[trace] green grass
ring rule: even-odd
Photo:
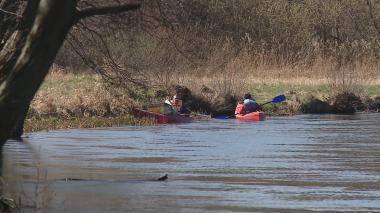
[[[61,129],[84,128],[109,127],[113,126],[132,125],[137,126],[150,125],[154,125],[154,120],[150,119],[140,119],[127,115],[122,116],[114,117],[95,117],[73,118],[61,118],[57,117],[39,118],[34,117],[26,120],[24,127],[24,132],[33,132],[45,130]]]
[[[75,94],[79,91],[92,91],[96,88],[102,87],[103,88],[108,87],[106,88],[112,89],[111,93],[114,95],[123,96],[127,96],[133,99],[137,102],[144,103],[155,102],[154,97],[155,96],[154,91],[150,90],[144,90],[140,88],[133,88],[128,91],[122,88],[112,88],[112,86],[107,86],[107,83],[100,77],[94,74],[86,73],[88,74],[68,74],[68,76],[55,76],[53,73],[52,77],[46,79],[40,89],[41,93],[45,92],[54,93],[57,95],[66,95]]]
[[[260,84],[252,85],[250,90],[246,92],[251,92],[259,103],[270,101],[274,97],[281,94],[285,94],[286,96],[291,98],[296,96],[301,99],[311,96],[311,95],[319,98],[323,98],[328,97],[334,95],[337,90],[327,84],[311,85],[289,84],[280,83],[278,84]],[[380,85],[361,85],[354,89],[354,91],[357,90],[358,95],[364,96],[375,97],[380,96]]]
[[[163,103],[161,99],[156,97],[153,90],[146,91],[138,90],[131,94],[122,89],[118,88],[109,91],[105,89],[102,79],[93,74],[65,74],[53,73],[45,81],[36,97],[37,100],[32,105],[34,111],[25,122],[25,131],[29,132],[54,129],[103,127],[125,125],[150,125],[154,123],[151,119],[137,119],[129,115],[125,109],[123,110],[126,106],[134,106],[149,105],[157,103]],[[301,112],[301,106],[308,103],[313,96],[325,102],[329,97],[333,97],[335,91],[329,84],[322,84],[299,82],[293,83],[257,83],[249,85],[247,90],[240,93],[250,92],[256,99],[258,103],[264,103],[272,100],[275,96],[283,94],[287,97],[287,101],[280,104],[269,104],[265,106],[264,111],[271,115],[289,115]],[[69,110],[74,111],[75,109],[83,112],[83,110],[100,112],[106,110],[103,105],[112,102],[115,95],[119,97],[120,102],[113,104],[112,116],[103,116],[98,114],[92,115],[69,115],[60,113]],[[380,85],[367,85],[359,87],[360,95],[373,97],[380,96]],[[51,111],[54,116],[47,117],[50,113]]]
[[[380,85],[368,85],[370,86],[366,86],[364,89],[365,93],[369,95],[368,96],[372,97],[379,96],[380,96]]]
[[[51,73],[42,85],[31,106],[30,113],[24,127],[24,132],[32,132],[44,130],[75,128],[87,128],[104,127],[126,125],[151,125],[155,122],[149,119],[139,119],[129,115],[128,107],[137,103],[132,101],[126,92],[121,89],[114,89],[111,91],[107,90],[102,79],[93,74],[73,74]],[[111,112],[107,114],[102,114],[102,112]],[[146,97],[138,93],[138,96]],[[66,112],[77,112],[72,114]]]
[[[327,112],[332,109],[327,106],[333,98],[341,91],[340,88],[335,88],[327,84],[311,84],[309,85],[305,84],[280,83],[276,84],[260,84],[252,85],[251,89],[246,92],[251,92],[259,103],[264,103],[272,100],[272,98],[283,93],[287,98],[286,102],[279,104],[269,104],[264,106],[264,111],[269,115],[290,115],[302,113],[305,107],[312,110],[309,112]],[[380,96],[380,85],[361,85],[350,88],[353,93],[362,97],[368,96],[372,98]],[[320,102],[314,100],[322,100]]]
[[[252,89],[249,90],[254,96],[258,102],[258,103],[262,103],[267,102],[272,100],[272,98],[278,95],[285,94],[287,97],[298,96],[298,97],[305,96],[312,94],[317,97],[327,95],[331,93],[331,88],[328,84],[314,85],[299,85],[279,83],[280,84],[270,84],[272,85],[265,84],[261,84],[252,86]]]
[[[97,78],[96,75],[90,74],[79,74],[72,77],[63,78],[55,77],[47,78],[40,88],[41,93],[42,92],[51,90],[51,91],[56,93],[65,95],[66,94],[73,93],[78,89],[89,89],[93,88],[95,84],[100,84],[102,83],[101,79]]]

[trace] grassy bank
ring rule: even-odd
[[[122,115],[115,117],[86,117],[68,118],[56,117],[38,118],[34,117],[27,119],[24,128],[25,132],[33,132],[45,130],[63,129],[74,128],[87,128],[106,127],[128,125],[134,125],[138,126],[145,125],[150,125],[154,124],[154,121],[149,119],[138,119],[128,115]]]
[[[122,92],[107,89],[101,78],[93,74],[70,74],[66,73],[61,70],[53,70],[53,72],[48,76],[32,103],[24,127],[24,132],[29,132],[45,130],[72,128],[87,128],[104,127],[126,125],[151,125],[155,121],[148,119],[137,119],[128,114],[129,108],[134,105],[139,105],[136,101],[122,94]]]
[[[129,115],[129,107],[137,106],[162,103],[163,97],[157,96],[154,90],[143,93],[132,98],[120,89],[109,89],[102,79],[93,74],[76,74],[66,73],[61,70],[54,70],[48,77],[32,103],[25,125],[25,132],[54,129],[73,128],[88,128],[124,125],[146,125],[153,124],[153,120],[141,120]],[[246,92],[252,93],[260,104],[269,101],[276,95],[285,94],[288,100],[284,103],[276,105],[267,104],[264,110],[270,115],[289,115],[302,113],[304,107],[317,99],[328,102],[335,96],[340,89],[329,81],[325,79],[292,78],[255,78],[235,79],[222,76],[205,77],[185,76],[180,78],[172,78],[178,83],[189,88],[194,96],[199,97],[211,105],[220,102],[221,97],[230,94],[239,98]],[[352,91],[363,99],[373,99],[380,95],[380,82],[376,80],[366,84],[357,84],[349,86]]]

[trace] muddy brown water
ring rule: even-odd
[[[318,115],[308,115],[279,118],[270,118],[264,122],[250,123],[239,122],[235,120],[220,120],[204,121],[180,125],[165,125],[146,127],[129,127],[54,131],[29,134],[24,143],[12,142],[7,143],[3,151],[3,177],[7,184],[3,186],[3,193],[16,197],[21,202],[22,212],[303,212],[314,211],[337,212],[380,212],[380,114],[359,114],[354,116]],[[154,181],[165,173],[169,176],[168,181]]]

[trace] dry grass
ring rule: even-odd
[[[32,103],[30,111],[30,116],[39,117],[58,116],[67,118],[74,117],[89,117],[93,116],[104,117],[114,116],[127,114],[129,107],[133,105],[134,101],[120,93],[117,94],[117,96],[106,89],[102,79],[92,74],[81,74],[75,75],[58,70],[53,70],[48,76],[45,82]]]
[[[148,79],[149,86],[168,87],[174,84],[185,85],[199,91],[203,89],[202,85],[212,88],[216,94],[230,94],[250,90],[257,84],[292,84],[298,80],[297,84],[312,85],[329,84],[335,91],[348,90],[356,90],[359,85],[377,84],[380,78],[380,64],[379,60],[380,40],[376,22],[380,16],[380,2],[375,0],[365,1],[350,0],[342,1],[294,1],[282,0],[230,1],[224,0],[212,1],[206,0],[184,1],[168,0],[164,2],[143,1],[142,13],[126,14],[118,19],[83,21],[91,30],[76,28],[73,32],[83,47],[82,51],[87,53],[85,58],[98,65],[97,70],[108,76],[118,76],[115,82],[124,85]],[[57,62],[76,71],[70,59],[80,60],[65,45]],[[106,25],[112,29],[105,30]],[[161,2],[161,7],[156,6]]]
[[[317,50],[310,50],[313,60],[300,60],[294,63],[279,63],[273,62],[274,53],[253,53],[244,48],[238,51],[235,46],[227,43],[211,52],[201,64],[197,63],[191,67],[187,67],[182,63],[175,63],[171,65],[170,69],[164,69],[156,71],[146,70],[147,75],[151,86],[156,86],[167,87],[174,84],[185,85],[198,94],[205,93],[205,88],[209,88],[207,96],[211,99],[228,94],[233,94],[240,95],[245,92],[254,90],[262,85],[285,85],[313,87],[330,87],[333,91],[340,92],[344,91],[357,92],[369,86],[376,86],[380,85],[380,63],[375,61],[367,60],[359,60],[357,56],[340,56],[345,54],[345,49],[341,50],[334,55],[325,56]],[[159,63],[156,67],[160,67]]]
[[[254,66],[240,59],[231,62],[218,73],[197,70],[188,72],[180,71],[167,73],[168,82],[155,82],[155,86],[179,84],[188,87],[194,94],[202,97],[210,103],[214,103],[228,93],[240,97],[247,92],[252,93],[259,103],[267,102],[277,95],[284,94],[289,98],[286,104],[275,106],[268,105],[265,109],[268,113],[287,114],[295,114],[300,112],[303,101],[312,96],[322,100],[326,100],[335,95],[340,91],[353,91],[363,97],[374,97],[380,95],[380,74],[365,66],[346,72],[342,72],[340,79],[337,75],[333,77],[326,74],[327,68],[333,65],[325,65],[318,70],[317,67],[296,67]],[[88,128],[128,124],[137,125],[153,124],[148,120],[138,120],[128,115],[130,106],[148,105],[162,102],[162,97],[155,97],[153,90],[146,93],[136,93],[137,97],[131,97],[121,89],[109,89],[101,78],[93,74],[76,74],[68,73],[61,69],[54,67],[33,102],[25,126],[25,131],[35,131],[66,128]],[[209,67],[213,67],[210,62]]]
[[[138,104],[136,101],[124,94],[122,90],[115,89],[111,90],[107,89],[103,80],[94,74],[76,74],[68,73],[54,66],[51,71],[42,87],[35,97],[31,105],[24,129],[27,132],[55,129],[74,128],[91,128],[103,126],[136,125],[146,125],[153,124],[153,121],[144,119],[137,119],[129,115],[129,111],[130,107]]]
[[[380,95],[380,64],[363,64],[359,65],[349,64],[338,66],[334,60],[316,60],[315,64],[306,66],[304,65],[296,65],[292,66],[288,65],[278,66],[252,63],[249,55],[241,55],[236,58],[231,59],[219,55],[225,56],[229,54],[218,53],[218,60],[213,60],[204,65],[204,69],[190,70],[182,71],[175,70],[170,74],[166,74],[170,82],[161,82],[161,85],[179,84],[188,87],[195,95],[200,96],[212,103],[217,103],[220,98],[226,95],[234,95],[241,98],[245,92],[251,92],[259,103],[263,103],[269,101],[274,97],[280,94],[286,94],[288,103],[275,106],[268,105],[265,109],[268,114],[287,115],[301,113],[303,104],[307,102],[311,96],[324,101],[327,101],[339,94],[344,93],[353,93],[358,95],[364,99],[368,97],[376,97]],[[222,67],[218,61],[222,61],[226,63]],[[157,80],[157,78],[152,77],[152,79]]]
[[[276,95],[284,93],[296,93],[302,96],[312,93],[326,96],[345,91],[351,91],[364,96],[376,96],[380,95],[380,73],[370,68],[364,66],[349,73],[342,72],[331,76],[327,68],[323,67],[319,69],[315,67],[310,68],[304,67],[249,67],[248,63],[233,66],[219,73],[210,75],[206,74],[200,75],[190,71],[174,73],[172,74],[170,83],[162,83],[163,85],[172,84],[178,84],[186,86],[194,93],[201,94],[211,100],[215,99],[226,94],[234,94],[240,96],[244,93],[249,92],[253,93],[258,96],[263,101]]]

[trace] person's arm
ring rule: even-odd
[[[165,110],[163,111],[165,111],[164,114],[171,115],[176,115],[177,113],[173,106],[172,105],[169,100],[165,100],[164,105]]]
[[[180,114],[190,114],[190,112],[183,104],[180,109]]]
[[[262,109],[261,105],[260,105],[256,103],[257,107],[257,111],[262,111]]]

